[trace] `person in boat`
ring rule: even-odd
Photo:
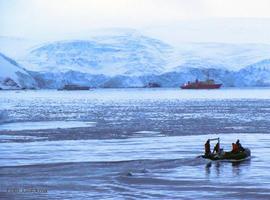
[[[232,149],[231,153],[238,153],[239,151],[238,145],[234,143],[232,143]]]
[[[219,154],[220,152],[220,143],[218,141],[214,148],[213,153],[214,155],[214,153]]]
[[[239,151],[244,151],[245,150],[242,146],[239,140],[240,139],[237,139],[236,144],[238,147]]]
[[[205,144],[205,155],[211,155],[210,141],[209,139],[208,139]]]

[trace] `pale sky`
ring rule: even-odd
[[[150,27],[156,27],[179,22],[183,22],[203,20],[204,21],[223,18],[243,18],[270,19],[270,0],[0,0],[0,35],[22,37],[49,37],[80,33],[93,29],[119,27],[128,28],[132,28],[140,30],[144,30]],[[196,28],[196,24],[192,28]]]

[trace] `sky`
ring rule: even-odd
[[[270,42],[267,35],[270,33],[270,11],[270,0],[0,0],[0,36],[26,37],[29,38],[58,38],[71,36],[78,37],[91,30],[117,27],[120,28],[131,28],[139,30],[149,34],[153,34],[157,37],[164,38],[171,38],[171,42],[196,41],[196,32],[202,32],[201,41],[205,36],[207,41],[211,38],[213,34],[222,34],[215,41],[233,42],[243,39],[240,33],[244,31],[251,36],[244,39],[248,42]],[[266,29],[268,34],[257,33]],[[229,38],[236,34],[237,38]],[[231,36],[225,36],[231,32]]]

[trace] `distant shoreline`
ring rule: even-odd
[[[179,87],[155,87],[151,88],[147,87],[110,87],[112,88],[106,87],[97,87],[95,88],[91,88],[88,90],[60,90],[57,88],[46,88],[28,89],[0,89],[0,93],[2,91],[42,91],[47,90],[54,91],[52,90],[59,91],[84,91],[101,90],[108,90],[113,89],[111,90],[120,89],[138,89],[153,90],[172,89],[176,89],[183,90]],[[252,87],[248,86],[246,87],[222,87],[219,89],[214,89],[214,90],[214,91],[228,89],[270,89],[270,86],[260,86]],[[213,89],[189,89],[191,90],[185,90],[186,91],[203,91],[210,90],[212,91]]]

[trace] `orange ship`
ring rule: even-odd
[[[214,80],[212,79],[208,79],[205,81],[199,81],[197,78],[195,82],[190,82],[190,81],[181,86],[179,86],[183,89],[218,89],[223,85],[221,84],[216,84]]]

